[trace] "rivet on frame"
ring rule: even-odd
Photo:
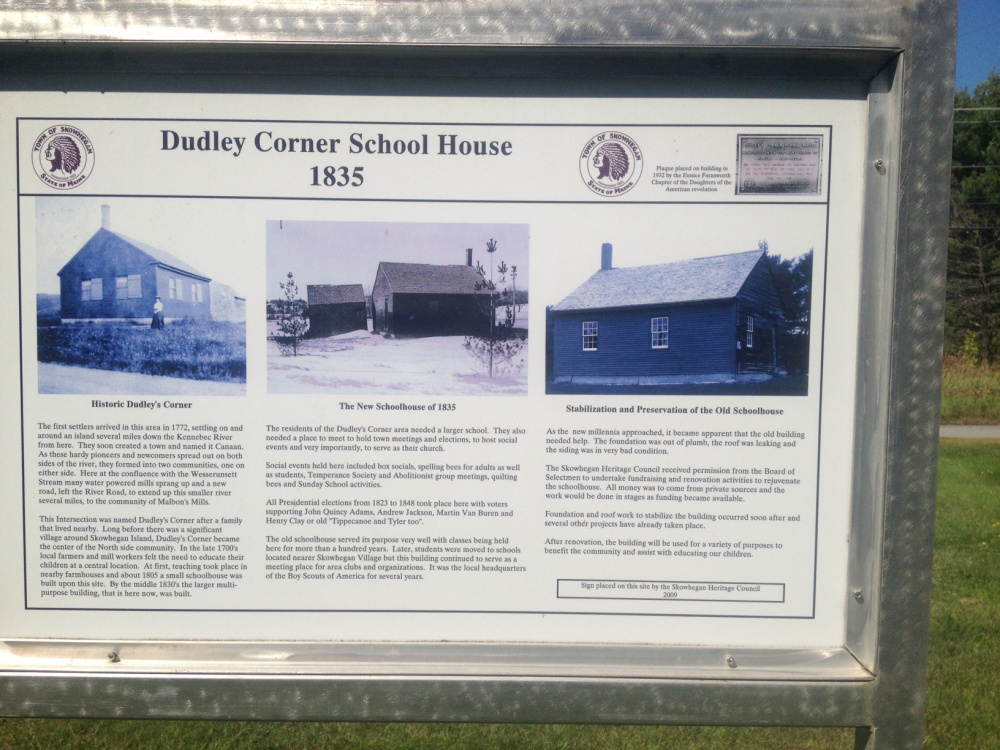
[[[859,602],[863,602],[864,599],[862,591],[860,589],[856,589],[853,593],[854,599]]]
[[[875,169],[880,175],[884,175],[886,172],[886,166],[884,160],[878,158],[874,163]]]
[[[732,669],[735,669],[737,666],[736,660],[731,656],[727,656],[726,661],[727,665]]]

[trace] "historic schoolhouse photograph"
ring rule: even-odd
[[[790,260],[769,254],[766,242],[761,241],[756,249],[637,266],[616,265],[612,243],[595,247],[596,272],[567,296],[547,308],[547,393],[596,393],[806,395],[808,391],[809,313],[811,302],[812,249]]]
[[[190,260],[215,247],[207,246],[166,249],[115,231],[113,205],[73,205],[71,201],[58,207],[52,198],[37,210],[38,265],[37,336],[40,393],[244,395],[246,383],[246,300],[228,284],[197,268]],[[52,224],[62,221],[77,226],[73,232]]]
[[[526,395],[528,343],[528,226],[515,224],[289,221],[267,221],[267,343],[268,389],[270,393],[384,394],[399,395]]]

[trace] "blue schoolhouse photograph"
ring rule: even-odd
[[[589,250],[595,272],[563,298],[546,307],[546,392],[550,394],[615,394],[808,395],[813,248],[806,248],[799,256],[785,257],[770,252],[766,239],[750,249],[720,248],[717,253],[650,264],[632,262],[627,254],[617,258],[613,242],[596,243]]]

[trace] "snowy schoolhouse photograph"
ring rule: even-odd
[[[784,395],[807,395],[813,250],[788,259],[770,253],[764,239],[755,248],[634,266],[616,257],[613,242],[597,243],[591,248],[595,272],[564,298],[547,307],[547,393],[602,393]]]
[[[197,234],[172,241],[160,222],[184,222],[184,212],[172,216],[169,204],[117,211],[113,204],[73,198],[48,198],[36,202],[38,392],[140,395],[245,395],[246,380],[246,300],[222,278],[194,264],[219,250],[217,244]],[[129,234],[120,231],[114,222],[120,217]],[[161,217],[159,223],[148,220],[150,210]]]
[[[267,222],[267,360],[269,393],[301,393],[405,395],[527,395],[529,226],[518,224],[336,222],[276,220]]]

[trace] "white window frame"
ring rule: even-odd
[[[128,276],[124,277],[116,277],[116,300],[123,300],[129,298],[129,291]]]
[[[669,316],[663,316],[661,317],[654,317],[650,319],[651,341],[651,348],[656,349],[665,349],[669,348]]]
[[[177,280],[173,278],[168,278],[168,295],[169,299],[176,299],[177,287]]]
[[[92,285],[91,280],[82,280],[81,287],[81,301],[90,301],[92,292]]]
[[[90,300],[95,301],[103,300],[103,278],[94,278],[90,280]]]
[[[746,347],[749,349],[753,349],[754,325],[754,319],[752,315],[748,315],[747,318]]]
[[[129,299],[137,299],[142,297],[142,278],[141,274],[130,274],[127,278],[127,293]]]
[[[598,347],[598,321],[584,321],[582,324],[582,337],[583,351],[597,351]]]

